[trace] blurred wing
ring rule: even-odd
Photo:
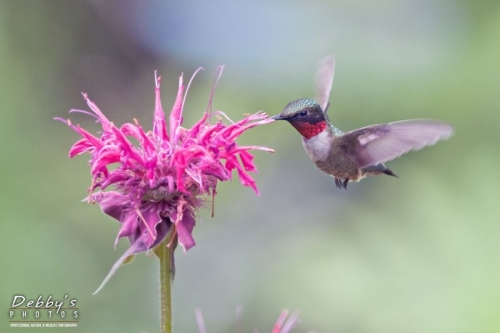
[[[447,123],[431,120],[408,120],[396,122],[370,126],[349,132],[345,134],[347,141],[352,144],[347,146],[356,147],[353,151],[349,151],[353,156],[358,167],[361,168],[385,162],[396,158],[412,150],[418,150],[436,143],[440,140],[448,139],[453,133],[453,127]]]
[[[333,83],[335,62],[334,55],[329,55],[318,62],[317,69],[315,77],[315,99],[318,103],[321,106],[322,110],[326,112]]]

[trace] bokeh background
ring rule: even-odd
[[[87,108],[79,92],[85,91],[117,125],[137,117],[146,128],[153,116],[153,70],[162,74],[163,104],[169,110],[175,95],[178,75],[183,71],[188,77],[200,66],[205,68],[192,85],[185,110],[185,125],[190,126],[204,111],[215,65],[227,65],[213,104],[233,119],[261,110],[276,115],[290,100],[313,95],[313,74],[317,60],[335,51],[337,64],[329,118],[341,129],[349,130],[370,124],[412,118],[438,118],[452,123],[457,130],[453,139],[388,163],[399,179],[382,176],[351,185],[348,191],[340,190],[306,158],[298,135],[287,123],[277,123],[247,132],[239,142],[274,147],[276,154],[257,152],[259,197],[237,182],[220,184],[214,219],[209,209],[201,211],[194,234],[198,245],[186,254],[177,251],[177,273],[174,285],[175,332],[197,332],[194,309],[201,308],[209,332],[236,332],[236,308],[241,305],[244,332],[268,332],[283,308],[300,309],[302,322],[296,332],[500,332],[500,155],[499,151],[500,93],[500,2],[487,0],[269,1],[195,1],[71,0],[27,1],[0,1],[0,176],[1,327],[1,332],[9,332],[7,312],[14,294],[60,298],[67,294],[78,299],[81,318],[76,332],[158,332],[158,270],[156,258],[140,254],[132,265],[122,267],[100,294],[91,295],[128,244],[124,240],[113,250],[118,224],[95,207],[80,202],[90,183],[87,156],[67,159],[68,150],[78,135],[52,118],[67,115],[69,108]],[[95,133],[100,127],[84,115],[75,114],[70,117]]]

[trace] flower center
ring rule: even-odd
[[[163,185],[160,185],[153,189],[148,190],[143,196],[141,201],[157,201],[155,202],[164,201],[169,201],[175,198],[180,194],[176,192],[173,192],[175,193],[169,192],[167,187]]]

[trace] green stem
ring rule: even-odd
[[[170,237],[166,236],[164,241],[161,242],[155,252],[157,253],[160,263],[160,317],[161,333],[172,333],[172,293],[173,269],[174,265],[173,258],[173,253],[175,249],[175,244],[170,244],[170,247],[167,246]]]

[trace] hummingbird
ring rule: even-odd
[[[453,133],[453,127],[449,124],[435,120],[421,119],[398,121],[389,123],[372,125],[345,133],[331,124],[327,115],[330,93],[333,83],[335,64],[334,56],[330,55],[318,63],[315,79],[316,91],[315,99],[303,98],[290,102],[281,113],[271,118],[275,120],[286,120],[300,133],[305,151],[318,168],[334,178],[336,186],[341,189],[347,189],[349,182],[357,182],[366,177],[384,174],[397,177],[384,163],[394,159],[412,150],[418,150],[436,143],[440,140],[448,139]]]

